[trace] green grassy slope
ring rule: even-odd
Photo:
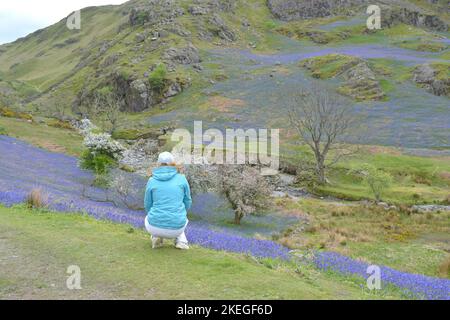
[[[35,123],[31,124],[24,120],[11,118],[0,117],[0,127],[2,127],[7,135],[26,141],[29,143],[54,152],[66,153],[73,156],[79,156],[82,152],[82,138],[76,131],[51,127],[45,124]]]
[[[95,40],[105,38],[114,34],[116,29],[122,18],[118,11],[111,6],[91,7],[81,10],[82,20],[82,28],[78,30],[69,30],[66,26],[66,18],[47,28],[39,30],[13,43],[1,47],[5,51],[1,56],[0,70],[10,78],[27,82],[34,85],[38,91],[42,91],[63,78],[70,73],[80,61],[80,56]]]
[[[375,206],[369,207],[360,204],[326,201],[315,199],[302,199],[298,201],[292,201],[284,199],[276,201],[280,206],[292,214],[296,213],[308,216],[309,224],[302,232],[294,232],[296,228],[292,225],[278,241],[294,249],[315,248],[336,251],[371,264],[382,264],[398,270],[438,277],[450,277],[448,265],[450,259],[449,251],[450,229],[450,212],[440,212],[424,214],[411,214],[397,210],[388,211]]]
[[[0,206],[0,232],[3,238],[0,242],[0,254],[4,257],[0,277],[0,298],[40,298],[72,299],[79,298],[194,299],[330,299],[400,298],[397,292],[386,289],[376,295],[360,288],[361,280],[345,279],[333,274],[319,272],[308,267],[302,267],[296,272],[292,266],[274,261],[263,264],[244,256],[194,247],[189,251],[178,251],[169,245],[156,251],[151,249],[149,237],[143,231],[131,229],[127,226],[97,221],[89,217],[72,214],[60,214],[32,211],[19,207],[8,209]],[[68,265],[78,265],[81,269],[83,290],[66,290],[67,269]]]
[[[141,78],[151,65],[161,62],[161,57],[164,50],[170,47],[180,48],[191,42],[200,49],[216,47],[211,41],[201,40],[197,37],[200,28],[209,28],[208,19],[213,15],[201,16],[203,20],[199,22],[199,17],[188,14],[188,7],[193,4],[193,0],[184,0],[176,3],[185,10],[185,14],[174,19],[174,24],[192,35],[182,37],[175,32],[170,32],[158,41],[155,47],[148,43],[144,49],[136,41],[136,36],[143,32],[161,30],[158,26],[132,26],[129,22],[130,9],[149,4],[141,0],[133,0],[118,6],[89,7],[81,10],[81,30],[68,30],[65,18],[53,25],[35,32],[14,42],[0,46],[0,86],[13,91],[22,100],[39,106],[45,110],[56,104],[64,104],[69,108],[72,102],[83,87],[91,89],[108,80],[108,75],[112,72],[119,72],[125,75]],[[248,2],[238,1],[234,13],[222,11],[217,13],[238,37],[230,46],[247,47],[249,42],[261,42],[261,50],[272,46],[269,28],[265,23],[272,19],[264,0],[254,0]],[[196,77],[195,72],[180,65],[169,77]],[[111,65],[105,66],[104,61],[113,55],[118,55],[118,60]],[[244,18],[252,24],[249,30],[241,25]],[[216,41],[221,41],[217,36]]]

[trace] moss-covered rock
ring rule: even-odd
[[[374,100],[381,100],[385,98],[385,94],[380,83],[375,74],[364,60],[352,56],[337,54],[331,54],[324,56],[316,57],[303,61],[301,65],[310,71],[312,76],[319,79],[328,79],[338,77],[342,78],[343,84],[338,88],[338,92],[344,95],[351,97],[357,101]]]
[[[74,130],[74,128],[70,122],[57,119],[50,119],[46,122],[48,126],[49,126],[57,128],[70,130]]]
[[[341,74],[343,72],[354,66],[360,62],[360,59],[352,56],[339,54],[328,54],[330,55],[321,56],[312,58],[305,60],[301,63],[301,66],[309,70],[314,78],[323,79],[329,79]]]
[[[310,27],[306,27],[302,24],[300,24],[293,22],[281,26],[275,29],[279,33],[286,36],[297,39],[307,39],[312,41],[318,44],[327,44],[329,43],[347,39],[351,37],[351,33],[345,31],[341,31],[331,32],[315,29]]]
[[[446,63],[436,63],[432,64],[426,64],[418,66],[414,69],[413,74],[413,79],[417,84],[431,93],[438,96],[450,96],[450,64]]]

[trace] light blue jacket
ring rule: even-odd
[[[178,173],[175,167],[164,166],[153,170],[153,174],[147,184],[144,203],[146,211],[148,215],[147,217],[149,224],[155,227],[165,229],[175,230],[183,228],[187,222],[187,212],[190,208],[192,203],[189,184],[185,176]]]

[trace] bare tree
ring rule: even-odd
[[[314,155],[315,163],[315,172],[319,183],[324,185],[327,181],[326,176],[326,170],[328,166],[337,162],[344,156],[355,152],[353,150],[349,150],[340,143],[343,137],[348,131],[353,123],[354,119],[349,103],[340,96],[319,85],[315,82],[310,88],[300,91],[294,95],[292,103],[289,108],[289,120],[291,125],[297,132],[301,141],[310,147]],[[327,162],[331,150],[334,150],[333,154],[334,158],[331,162]]]
[[[65,116],[66,116],[67,108],[66,101],[62,101],[64,100],[59,96],[57,98],[53,96],[54,104],[53,106],[54,112],[53,116],[60,120],[64,120]]]
[[[112,189],[117,195],[121,201],[128,209],[135,210],[144,210],[141,204],[143,203],[144,197],[144,185],[137,185],[131,174],[118,171],[112,177]],[[117,205],[117,201],[113,201]]]
[[[101,121],[107,124],[110,133],[113,133],[117,128],[120,116],[120,112],[123,102],[123,100],[109,87],[105,87],[95,92],[93,102],[93,108],[95,116]]]

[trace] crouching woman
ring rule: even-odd
[[[167,151],[159,155],[158,161],[159,167],[152,171],[152,175],[147,184],[145,195],[145,208],[147,215],[145,222],[146,230],[151,234],[152,242],[152,248],[156,248],[162,245],[164,239],[175,239],[176,248],[184,250],[189,249],[188,242],[184,231],[188,224],[187,211],[191,206],[192,202],[189,184],[185,176],[179,173],[172,154]]]

